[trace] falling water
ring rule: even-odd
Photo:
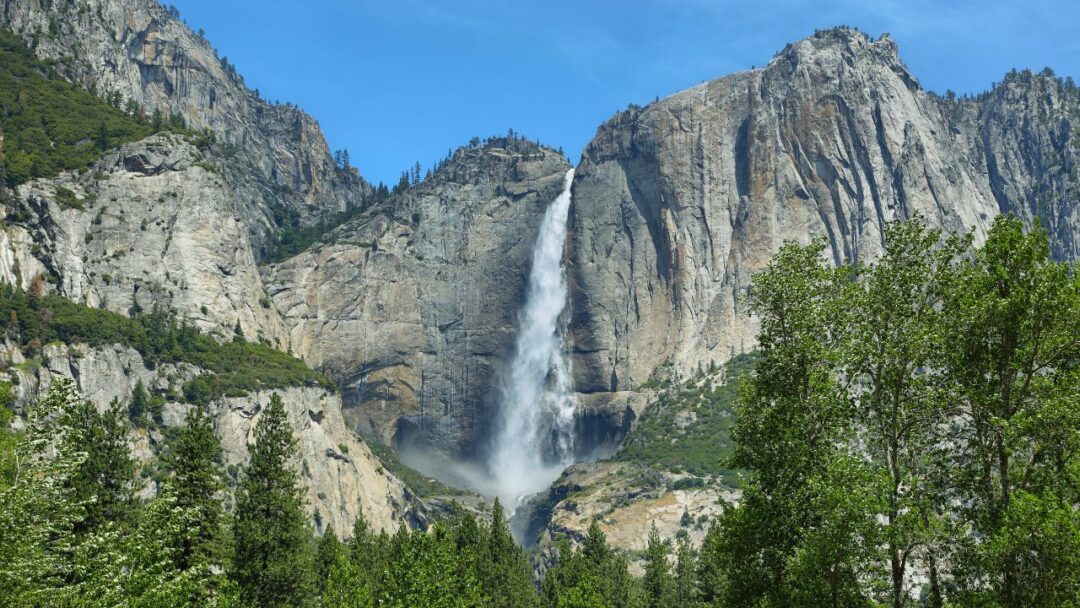
[[[526,301],[519,318],[519,327],[514,357],[499,385],[500,404],[489,468],[494,484],[494,492],[512,513],[521,499],[547,488],[571,462],[573,455],[573,422],[574,404],[571,392],[570,371],[559,320],[566,305],[567,289],[562,262],[574,170],[570,169],[565,177],[562,191],[545,212],[534,249]]]

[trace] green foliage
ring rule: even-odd
[[[486,546],[480,546],[478,553],[478,578],[482,585],[487,602],[484,604],[493,608],[520,608],[533,607],[538,604],[538,598],[533,587],[533,578],[530,566],[523,549],[514,542],[509,530],[508,522],[500,502],[497,498],[494,504],[490,526],[480,531],[478,541],[483,542],[486,535]]]
[[[620,608],[641,606],[642,598],[637,582],[629,575],[626,559],[616,554],[608,545],[605,536],[597,524],[593,521],[580,548],[572,551],[564,542],[559,548],[559,561],[545,572],[541,589],[543,606],[555,608]]]
[[[683,383],[665,388],[655,403],[650,404],[635,427],[626,438],[614,459],[677,472],[686,472],[697,477],[715,477],[731,485],[737,485],[737,477],[727,464],[734,445],[730,435],[734,420],[734,410],[740,384],[750,375],[758,358],[756,353],[738,355],[726,364],[721,383],[716,373],[702,374]],[[704,482],[691,478],[681,480],[684,487]]]
[[[320,594],[325,594],[331,581],[331,576],[335,567],[348,558],[348,549],[338,538],[331,525],[329,526],[319,539],[316,550],[314,566],[315,578]]]
[[[70,381],[56,381],[41,401],[27,409],[27,431],[17,438],[12,454],[13,466],[11,485],[0,492],[0,544],[0,607],[44,605],[49,601],[58,602],[69,596],[68,581],[73,573],[72,555],[76,547],[74,527],[82,519],[83,505],[76,499],[71,482],[85,457],[83,453],[66,449],[67,444],[61,443],[52,457],[44,457],[62,431],[58,423],[59,413],[78,403],[80,399]]]
[[[288,607],[308,605],[313,591],[311,543],[311,533],[303,509],[304,493],[291,463],[296,456],[296,441],[280,396],[275,393],[256,424],[254,435],[255,442],[250,448],[250,460],[244,471],[238,492],[234,520],[235,555],[232,574],[239,587],[244,604],[263,607]]]
[[[359,216],[365,211],[375,205],[386,201],[390,196],[390,192],[381,184],[362,199],[359,203],[325,218],[314,224],[304,224],[296,211],[284,206],[273,208],[273,218],[276,226],[280,229],[275,239],[268,244],[262,255],[262,261],[266,263],[278,262],[291,257],[311,247],[336,228]],[[264,306],[269,307],[268,301]]]
[[[676,561],[674,569],[674,601],[673,605],[685,608],[693,608],[700,605],[699,597],[698,568],[698,556],[688,536],[683,535],[678,538],[675,553]]]
[[[88,464],[97,458],[93,450],[86,451],[73,440],[85,436],[87,419],[95,423],[70,380],[54,380],[45,398],[27,409],[27,430],[16,445],[18,468],[12,486],[0,492],[0,523],[5,531],[0,537],[0,606],[67,606],[85,608],[125,606],[231,606],[227,583],[215,589],[206,582],[212,576],[206,567],[183,571],[176,567],[175,553],[197,526],[198,512],[179,508],[168,488],[144,507],[136,525],[117,526],[118,520],[94,521],[86,517],[114,516],[117,510],[97,507],[98,503],[115,504],[109,482],[98,488],[84,486]]]
[[[146,421],[145,417],[149,406],[149,396],[141,379],[139,379],[133,389],[128,407],[128,415],[131,421],[135,424],[144,425]]]
[[[97,530],[110,523],[127,524],[133,519],[135,466],[129,452],[126,412],[115,402],[102,414],[91,401],[82,399],[68,404],[61,414],[60,423],[63,432],[60,436],[61,450],[72,453],[81,452],[85,455],[66,482],[75,500],[84,504],[84,518],[75,526],[79,533]]]
[[[645,572],[642,581],[642,588],[647,608],[666,608],[670,606],[675,597],[675,583],[671,570],[669,559],[670,552],[668,547],[660,538],[654,525],[649,536],[645,556]]]
[[[0,382],[0,491],[13,484],[16,467],[15,448],[18,443],[20,434],[10,427],[14,417],[13,407],[15,400],[15,396],[12,385],[7,382]]]
[[[9,186],[13,186],[33,178],[53,175],[61,171],[81,168],[98,159],[104,151],[125,142],[143,138],[158,130],[59,77],[52,65],[36,59],[20,38],[6,31],[0,31],[0,130],[4,135],[3,159]]]
[[[184,362],[208,371],[183,386],[183,396],[189,402],[203,404],[221,396],[238,397],[254,391],[295,386],[320,386],[328,389],[333,387],[331,381],[294,357],[265,345],[241,340],[220,343],[189,324],[179,322],[174,315],[156,307],[150,312],[130,318],[105,310],[77,304],[55,294],[37,295],[4,284],[0,289],[0,318],[15,319],[7,332],[19,341],[27,355],[35,355],[41,345],[56,341],[68,344],[85,343],[92,347],[114,344],[129,346],[139,351],[148,365]],[[142,412],[156,419],[161,403],[150,396]]]
[[[1080,372],[1080,282],[1073,266],[1051,262],[1046,234],[1037,226],[1027,234],[1017,218],[999,217],[981,248],[971,252],[969,238],[946,239],[915,221],[886,226],[884,253],[875,265],[832,268],[824,261],[822,242],[805,247],[787,244],[753,283],[751,307],[761,320],[761,359],[738,404],[733,465],[749,472],[740,504],[725,511],[705,540],[698,570],[702,600],[723,605],[874,606],[880,605],[1061,606],[1079,603],[1080,562],[1075,559],[1080,530]],[[921,592],[908,588],[915,563],[927,574],[928,584]]]
[[[221,494],[225,488],[222,467],[222,450],[220,442],[214,432],[212,418],[203,406],[195,406],[188,412],[185,422],[169,445],[168,464],[174,475],[166,482],[175,496],[176,507],[195,514],[196,518],[183,543],[178,549],[176,556],[178,569],[184,570],[220,564],[222,559],[224,513],[221,501]]]
[[[340,555],[330,569],[320,599],[324,608],[370,608],[374,605],[368,588],[363,573],[354,561]]]
[[[946,353],[944,392],[956,406],[955,414],[970,422],[954,431],[955,454],[950,453],[959,496],[967,507],[960,514],[984,541],[976,543],[965,537],[957,554],[955,576],[964,583],[964,600],[973,603],[997,602],[1005,606],[1051,606],[1080,601],[1075,585],[1064,582],[1080,580],[1076,560],[1057,559],[1055,551],[1074,546],[1080,525],[1080,400],[1080,280],[1075,267],[1051,262],[1046,234],[1040,228],[1026,234],[1019,220],[998,217],[981,250],[961,264],[945,300],[945,342],[953,347]]]

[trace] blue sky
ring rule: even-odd
[[[564,150],[575,161],[601,121],[632,102],[641,104],[724,74],[765,64],[778,49],[821,28],[842,24],[856,26],[872,35],[889,32],[899,44],[903,59],[927,89],[975,93],[986,89],[1012,67],[1050,68],[1080,80],[1080,3],[1073,0],[762,0],[747,2],[683,0],[172,0],[191,27],[205,29],[209,39],[267,99],[294,102],[318,118],[333,148],[348,148],[354,163],[369,180],[394,183],[401,171],[418,161],[426,168],[471,137],[504,134],[508,128]]]

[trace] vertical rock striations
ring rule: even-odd
[[[167,119],[176,114],[192,129],[211,131],[224,146],[219,153],[242,216],[257,246],[277,228],[275,221],[286,210],[306,222],[356,203],[371,188],[352,170],[336,166],[316,121],[293,105],[269,104],[245,86],[242,76],[202,36],[191,31],[176,14],[153,0],[91,0],[79,3],[33,0],[5,0],[0,7],[0,25],[22,36],[40,58],[52,60],[66,77],[106,97],[118,94],[121,108],[134,101],[148,116],[158,111]]]
[[[569,163],[559,154],[521,139],[496,138],[484,145],[458,149],[443,167],[431,177],[333,232],[321,245],[291,259],[266,268],[264,276],[276,307],[282,311],[295,352],[336,379],[345,389],[346,417],[359,429],[386,442],[419,440],[451,453],[475,448],[490,422],[489,407],[495,369],[509,354],[527,281],[533,240],[546,207],[560,191]]]
[[[871,259],[881,251],[882,223],[916,215],[950,231],[974,230],[978,239],[998,212],[1016,212],[1030,222],[1037,215],[1051,231],[1057,256],[1076,257],[1078,228],[1075,124],[1080,106],[1075,89],[1046,76],[1016,75],[977,100],[943,99],[923,90],[899,59],[896,46],[886,34],[876,41],[854,30],[834,28],[784,48],[765,68],[735,74],[697,86],[643,108],[630,107],[602,125],[585,151],[575,180],[571,224],[571,277],[575,386],[580,392],[603,393],[636,388],[667,360],[686,370],[752,348],[756,328],[741,305],[753,273],[761,269],[784,241],[826,238],[833,261]]]

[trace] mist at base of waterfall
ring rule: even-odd
[[[565,176],[562,190],[545,211],[535,240],[525,301],[519,313],[513,356],[498,374],[495,387],[496,405],[490,438],[479,447],[483,457],[471,462],[434,453],[416,445],[398,445],[399,453],[403,463],[450,486],[469,489],[489,497],[498,498],[510,516],[529,497],[546,490],[575,459],[575,403],[572,387],[570,361],[567,355],[562,320],[568,297],[563,257],[574,170],[570,169]]]

